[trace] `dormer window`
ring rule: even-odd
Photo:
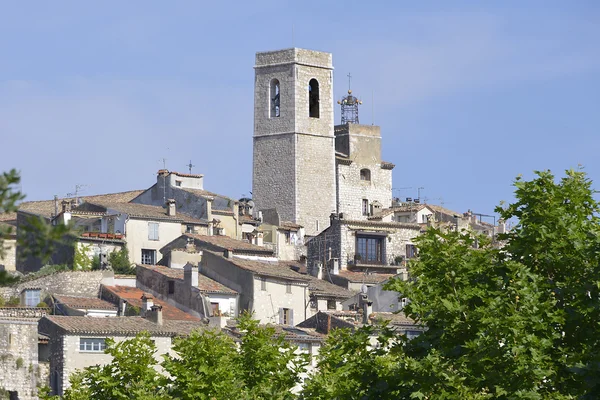
[[[371,181],[371,173],[369,169],[361,169],[360,172],[360,177],[361,181]]]
[[[270,86],[270,118],[276,117],[280,117],[280,82],[276,79],[272,79]]]

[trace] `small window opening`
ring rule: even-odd
[[[175,290],[175,282],[173,280],[169,280],[168,283],[168,294],[174,294]]]
[[[267,289],[267,283],[265,278],[262,278],[260,279],[261,283],[261,289],[262,291],[266,291]]]
[[[286,286],[286,293],[291,294],[292,292],[292,285],[289,283],[287,283]]]
[[[360,172],[360,177],[361,181],[371,181],[371,173],[369,169],[361,169]]]
[[[368,216],[369,214],[369,204],[368,199],[362,199],[362,215],[364,216]]]
[[[276,79],[272,79],[270,86],[270,101],[271,105],[270,110],[270,116],[271,118],[280,116],[280,82]]]
[[[336,302],[337,301],[329,299],[331,300],[327,300],[327,309],[330,310],[336,310]]]
[[[175,182],[177,187],[181,187],[182,185],[182,181],[180,180],[176,180]]]
[[[311,79],[309,83],[309,88],[308,86],[309,94],[309,116],[313,118],[320,118],[319,101],[320,103],[319,86],[319,82],[315,79]]]

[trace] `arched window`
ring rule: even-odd
[[[371,173],[369,169],[361,169],[360,172],[360,179],[363,181],[370,181],[371,179]]]
[[[319,111],[320,113],[319,106],[319,82],[315,79],[311,79],[309,83],[309,88],[308,86],[309,94],[309,116],[313,118],[320,118]]]
[[[270,116],[271,118],[280,116],[280,82],[276,79],[272,79],[270,86]]]

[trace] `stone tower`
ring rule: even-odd
[[[256,53],[253,155],[253,198],[257,210],[276,209],[281,219],[294,222],[304,226],[307,235],[314,235],[329,226],[329,215],[336,210],[335,158],[333,98],[333,77],[332,54],[303,49],[293,48],[284,50]]]

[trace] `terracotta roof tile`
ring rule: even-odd
[[[279,227],[280,228],[288,230],[298,230],[304,226],[297,224],[290,221],[281,221]]]
[[[123,192],[86,196],[79,196],[80,204],[83,202],[89,202],[93,201],[98,202],[128,202],[143,193],[143,190],[135,190],[131,191]],[[46,200],[44,201],[36,201],[24,202],[19,205],[19,211],[23,211],[49,218],[55,213],[55,200]],[[72,198],[64,198],[58,200],[59,206],[59,213],[62,200],[75,200]]]
[[[356,292],[346,289],[342,287],[321,279],[315,278],[317,277],[308,276],[310,279],[309,285],[309,289],[310,293],[318,296],[322,296],[333,297],[340,299],[346,299],[354,296]]]
[[[87,202],[93,206],[97,206],[106,210],[114,210],[123,213],[128,214],[130,218],[156,219],[161,220],[170,220],[174,222],[182,222],[194,224],[208,225],[207,221],[194,218],[182,212],[177,212],[175,216],[168,216],[166,209],[160,206],[155,206],[135,203],[103,202]],[[87,207],[84,203],[79,209],[85,209]]]
[[[77,309],[96,309],[115,310],[118,308],[116,306],[106,301],[102,300],[98,298],[86,297],[80,297],[60,295],[53,295],[53,297],[57,303],[63,304],[69,307]]]
[[[264,262],[234,257],[230,259],[225,259],[228,261],[242,269],[249,271],[261,276],[267,276],[297,281],[309,282],[310,278],[306,276],[291,270],[287,264],[281,264],[277,262]],[[219,257],[225,258],[219,254],[212,253]]]
[[[139,333],[143,331],[147,331],[153,336],[177,336],[186,335],[197,329],[206,327],[205,324],[199,321],[184,321],[164,320],[162,326],[140,317],[120,317],[100,318],[80,316],[45,316],[44,319],[58,326],[68,333],[75,334],[116,335],[122,335],[131,336]],[[42,326],[46,323],[41,321]]]
[[[120,286],[103,286],[103,289],[108,291],[117,297],[127,301],[129,305],[140,308],[142,307],[142,302],[141,298],[144,293],[141,289],[127,286]],[[163,320],[189,321],[199,321],[200,319],[169,304],[158,299],[154,299],[154,304],[162,306]]]
[[[238,294],[235,290],[229,288],[224,285],[201,274],[198,274],[198,289],[202,292],[207,293]],[[179,269],[169,268],[164,266],[154,265],[148,265],[138,264],[139,267],[147,269],[173,279],[184,280],[184,269]]]
[[[340,270],[338,276],[348,280],[350,282],[357,282],[362,283],[375,284],[383,282],[395,276],[395,274],[368,273],[361,272],[357,272],[345,270]]]
[[[202,242],[216,247],[223,250],[230,249],[235,253],[258,253],[262,255],[271,255],[273,254],[272,250],[239,240],[233,239],[227,236],[218,235],[210,236],[194,234],[184,234],[183,236],[194,239],[196,246],[202,248]]]

